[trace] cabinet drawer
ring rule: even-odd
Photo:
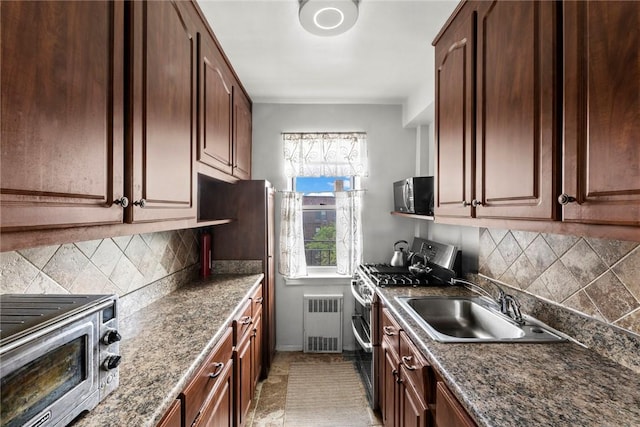
[[[439,427],[475,427],[476,425],[458,401],[443,382],[438,382],[436,392],[436,425]]]
[[[258,314],[262,309],[264,300],[263,293],[263,287],[261,284],[251,297],[252,309],[252,315],[254,319],[256,318]]]
[[[381,331],[382,339],[387,341],[390,347],[396,354],[400,354],[400,331],[401,329],[399,325],[395,320],[390,312],[387,308],[382,308]]]
[[[243,305],[238,315],[234,318],[233,323],[233,330],[234,334],[233,341],[236,346],[242,339],[252,328],[252,300],[247,300]]]
[[[431,391],[429,385],[433,383],[430,380],[430,367],[428,363],[403,330],[400,334],[400,364],[403,370],[404,377],[408,379],[419,394],[424,397],[425,402],[429,402],[433,392]]]
[[[208,396],[220,380],[224,368],[231,363],[233,347],[231,327],[229,327],[210,355],[183,392],[184,398],[185,417],[186,425],[191,425],[200,411],[202,406],[207,400]]]

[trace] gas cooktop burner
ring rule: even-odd
[[[408,268],[404,267],[396,267],[385,264],[362,264],[361,268],[365,276],[371,280],[374,285],[382,287],[389,286],[422,286],[429,285],[429,281],[427,279],[419,278],[409,272]]]

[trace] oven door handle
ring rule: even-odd
[[[363,298],[357,291],[357,287],[358,283],[356,280],[352,280],[351,283],[351,290],[352,294],[356,300],[359,304],[368,309],[371,305],[371,301],[368,301]]]
[[[359,333],[358,334],[358,329],[355,322],[356,322],[361,318],[358,316],[353,316],[352,319],[352,329],[355,337],[359,344],[365,352],[370,353],[372,353],[372,344],[363,340]]]

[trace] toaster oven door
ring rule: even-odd
[[[3,363],[0,367],[1,379],[0,387],[1,401],[0,418],[4,427],[66,424],[83,411],[93,408],[98,402],[98,387],[96,367],[98,314],[75,321],[61,328],[53,328],[2,354]]]

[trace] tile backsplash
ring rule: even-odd
[[[627,330],[640,335],[640,243],[627,241],[609,240],[563,235],[483,228],[480,232],[479,260],[479,273],[591,317]]]
[[[59,245],[32,248],[23,250],[0,253],[0,293],[111,293],[123,296],[198,263],[199,254],[196,230],[188,229],[117,237]]]

